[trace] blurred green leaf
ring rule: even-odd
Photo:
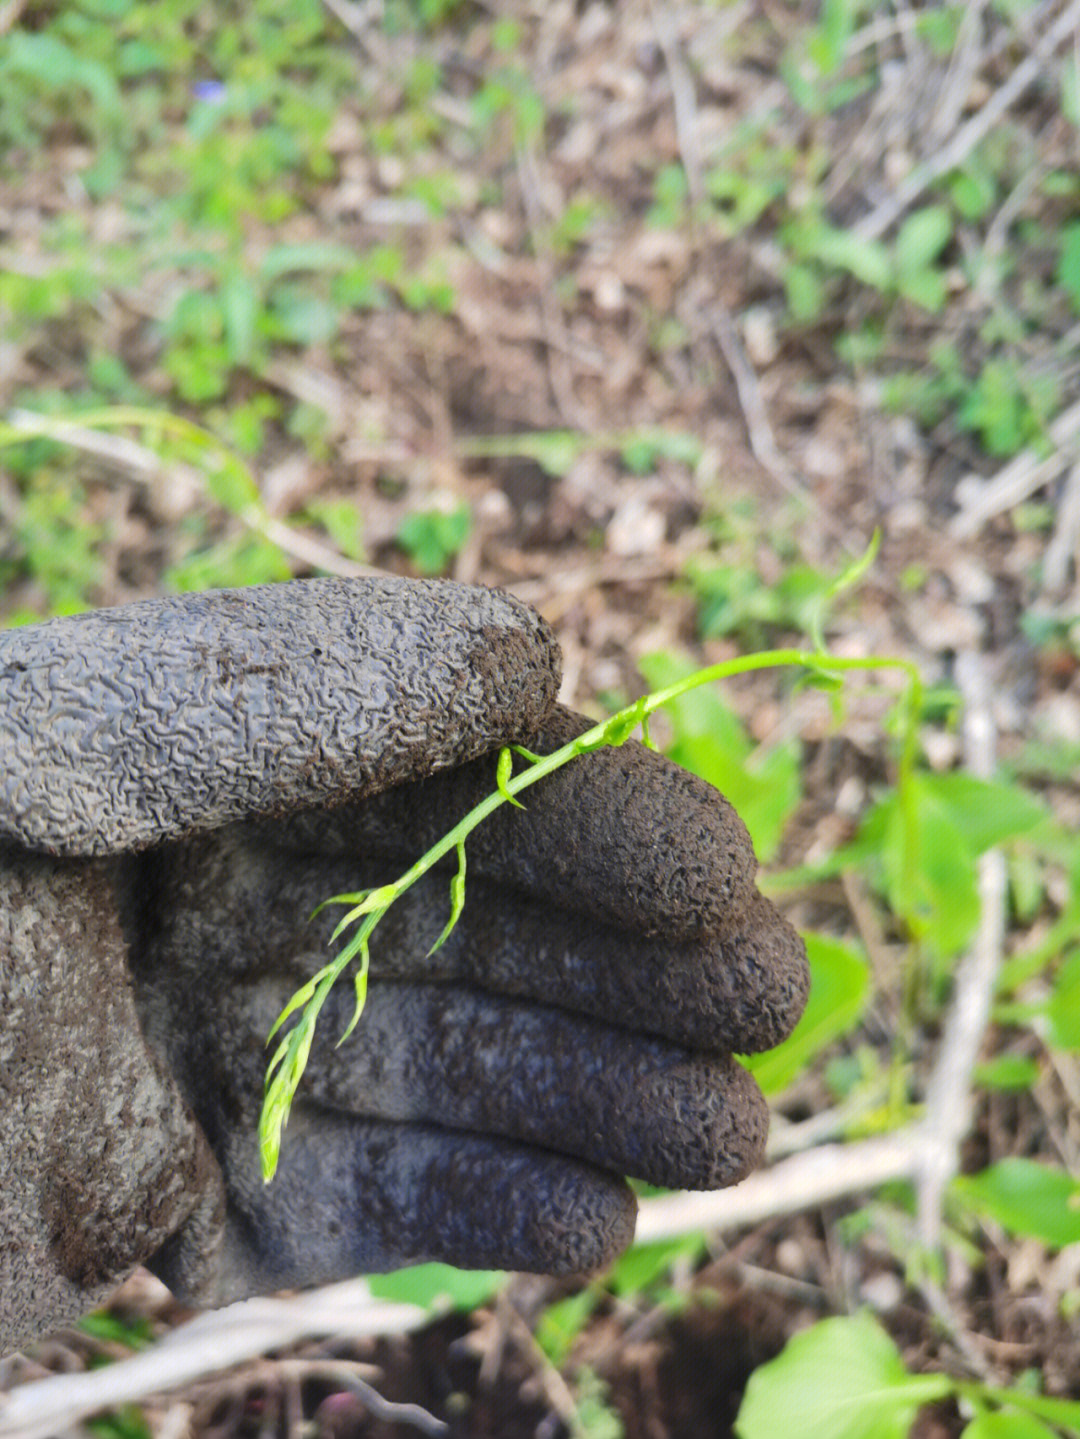
[[[442,574],[464,543],[471,529],[472,517],[468,506],[463,503],[450,512],[431,510],[410,514],[403,519],[397,531],[397,542],[409,555],[418,569],[425,575]]]
[[[138,1350],[152,1341],[153,1331],[149,1320],[144,1317],[125,1320],[107,1308],[90,1313],[79,1320],[76,1326],[81,1331],[106,1342],[122,1345],[133,1350]]]
[[[291,565],[277,546],[258,535],[244,535],[193,553],[169,568],[163,576],[163,585],[174,592],[190,592],[208,589],[227,588],[282,581],[293,577]]]
[[[706,1240],[704,1234],[688,1234],[674,1239],[635,1244],[616,1260],[608,1276],[607,1284],[613,1293],[625,1299],[640,1295],[669,1273],[673,1265],[680,1260],[694,1262],[707,1251]]]
[[[1029,1091],[1039,1078],[1040,1068],[1037,1061],[1027,1056],[1004,1054],[977,1066],[973,1076],[975,1084],[983,1088],[1004,1092]]]
[[[810,991],[805,1011],[791,1035],[774,1049],[743,1059],[765,1094],[777,1094],[807,1068],[811,1060],[836,1038],[853,1029],[867,1003],[870,987],[868,966],[864,957],[853,947],[833,938],[815,933],[806,933],[805,940],[811,975]]]
[[[999,1411],[984,1411],[963,1429],[960,1439],[1057,1439],[1057,1431],[1049,1428],[1032,1415],[1014,1411]]]
[[[835,855],[836,868],[860,862],[871,866],[893,910],[942,958],[957,953],[969,941],[979,916],[975,860],[987,848],[1028,832],[1046,819],[1046,808],[1020,786],[1001,781],[985,781],[960,773],[919,773],[911,777],[906,799],[893,789],[870,810],[853,842]]]
[[[324,528],[337,548],[347,557],[360,562],[364,561],[363,532],[363,522],[361,513],[355,504],[348,500],[314,500],[308,502],[304,513]]]
[[[828,1319],[794,1336],[778,1357],[752,1372],[735,1426],[739,1439],[778,1439],[786,1434],[803,1439],[906,1439],[919,1408],[949,1393],[953,1382],[945,1375],[914,1375],[909,1372],[892,1340],[874,1319],[864,1312],[852,1317]]]
[[[1075,310],[1080,314],[1080,222],[1073,222],[1063,227],[1061,239],[1061,247],[1057,270],[1057,279],[1068,296]]]
[[[372,1294],[377,1298],[392,1302],[415,1305],[426,1310],[443,1311],[469,1311],[489,1302],[505,1284],[506,1276],[502,1271],[469,1271],[438,1263],[430,1263],[398,1270],[392,1273],[370,1276],[367,1281]]]
[[[535,1329],[536,1341],[551,1363],[557,1367],[564,1363],[577,1337],[581,1333],[601,1299],[603,1291],[598,1285],[591,1285],[578,1290],[548,1305],[540,1316]]]
[[[1050,811],[1041,799],[1019,784],[998,780],[986,780],[958,771],[920,776],[921,793],[931,796],[944,806],[963,835],[965,844],[975,856],[992,847],[1030,832],[1047,819]]]
[[[813,258],[831,268],[849,273],[864,284],[883,292],[889,289],[892,281],[893,269],[889,252],[883,242],[862,238],[853,231],[838,229],[819,219],[807,219],[792,229],[792,239],[798,253],[804,258]]]
[[[146,1418],[135,1405],[126,1405],[121,1408],[113,1410],[87,1421],[86,1428],[95,1439],[151,1439],[152,1432]]]
[[[1032,1236],[1054,1249],[1080,1242],[1080,1183],[1061,1170],[1026,1158],[1007,1158],[974,1175],[959,1176],[953,1181],[952,1191],[967,1207],[978,1215],[991,1218],[1011,1233]]]
[[[234,271],[225,278],[220,291],[220,300],[224,324],[224,333],[230,364],[237,366],[247,365],[253,357],[256,332],[256,324],[261,304],[260,296],[255,286],[245,273]]]
[[[1044,1009],[1047,1026],[1046,1042],[1053,1048],[1080,1050],[1080,951],[1076,951],[1065,960],[1055,976],[1051,995]]]
[[[304,273],[345,270],[357,264],[358,254],[353,248],[330,241],[312,240],[297,242],[282,242],[270,248],[259,263],[259,274],[262,281],[268,285],[288,274],[297,272]]]
[[[933,205],[914,211],[901,225],[895,241],[895,252],[898,269],[903,273],[911,273],[923,269],[938,258],[952,236],[952,220],[948,207],[944,205]]]

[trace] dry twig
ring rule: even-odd
[[[292,1359],[280,1361],[276,1367],[286,1377],[298,1384],[306,1380],[316,1379],[327,1380],[356,1395],[364,1406],[375,1419],[393,1424],[410,1426],[426,1435],[438,1436],[450,1433],[449,1426],[418,1404],[396,1402],[385,1399],[359,1372],[363,1367],[348,1361],[323,1359]]]
[[[1049,436],[1055,451],[1045,457],[1033,448],[1025,449],[988,481],[974,474],[965,476],[958,486],[962,506],[950,522],[950,534],[957,540],[970,538],[990,519],[1022,502],[1045,485],[1053,481],[1075,456],[1080,428],[1080,402],[1076,402],[1059,415],[1049,425]]]
[[[1064,43],[1072,38],[1080,23],[1080,4],[1073,0],[1003,83],[995,88],[986,103],[952,134],[951,139],[915,168],[899,187],[851,228],[862,239],[879,239],[934,182],[961,164],[1023,94],[1044,75],[1047,62]]]
[[[1043,592],[1052,595],[1062,595],[1068,585],[1070,565],[1080,583],[1080,461],[1073,464],[1066,480],[1058,508],[1054,533],[1044,552],[1041,582]]]
[[[80,425],[76,422],[49,422],[49,434],[76,450],[99,458],[143,485],[160,500],[168,496],[173,487],[179,486],[188,492],[206,490],[205,482],[196,467],[171,461],[165,462],[153,450],[130,437]],[[329,574],[351,578],[381,574],[379,570],[350,560],[309,533],[296,529],[261,511],[253,511],[235,516],[249,529],[275,545],[294,560]],[[5,417],[14,429],[26,429],[28,434],[41,434],[43,417],[28,411],[14,410]]]
[[[126,1360],[95,1371],[51,1377],[20,1386],[0,1400],[0,1439],[44,1439],[102,1410],[145,1400],[149,1395],[176,1390],[194,1381],[310,1337],[326,1335],[361,1337],[406,1332],[429,1322],[431,1314],[419,1307],[386,1303],[373,1298],[365,1280],[354,1280],[283,1299],[254,1298],[199,1317],[169,1334],[151,1349]]]
[[[1000,849],[989,849],[978,858],[980,918],[973,945],[957,967],[952,1004],[944,1028],[939,1056],[927,1089],[924,1127],[928,1133],[925,1153],[915,1176],[919,1237],[930,1250],[940,1244],[944,1190],[959,1168],[959,1147],[970,1126],[973,1112],[972,1078],[990,1016],[994,988],[1002,960],[1005,932],[1006,865]],[[991,779],[995,764],[995,729],[991,711],[991,686],[984,661],[971,652],[957,657],[956,676],[964,700],[963,729],[966,768],[976,778]]]
[[[817,521],[837,539],[840,533],[830,517],[803,485],[795,471],[777,445],[756,373],[745,353],[734,321],[728,309],[717,301],[710,314],[710,330],[732,376],[754,458],[784,492],[795,497],[813,512]],[[696,247],[704,251],[707,262],[715,267],[715,253],[696,232],[705,197],[697,135],[697,104],[693,80],[679,48],[677,29],[670,6],[651,0],[650,8],[657,40],[664,58],[671,94],[679,156],[686,176],[691,208],[691,229]],[[713,283],[713,294],[720,294],[719,283]]]

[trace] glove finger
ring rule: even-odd
[[[305,1102],[296,1106],[285,1137],[279,1170],[270,1186],[261,1183],[254,1135],[233,1138],[225,1160],[231,1204],[216,1293],[186,1296],[202,1302],[221,1302],[277,1288],[307,1286],[426,1261],[441,1261],[465,1268],[525,1270],[555,1274],[579,1273],[603,1266],[631,1242],[637,1205],[626,1183],[573,1160],[481,1137],[416,1126],[355,1120]]]
[[[0,835],[54,854],[97,854],[138,848],[254,814],[271,814],[367,794],[461,762],[535,730],[553,703],[560,673],[557,646],[546,622],[511,596],[443,581],[419,582],[391,578],[360,580],[319,579],[147,601],[0,633]]]
[[[737,1182],[761,1161],[768,1124],[767,1108],[751,1075],[729,1056],[698,1056],[679,1046],[537,1005],[526,1006],[450,986],[439,988],[395,984],[371,986],[362,1023],[345,1044],[337,1044],[352,1013],[353,997],[347,986],[330,997],[316,1034],[303,1091],[339,1110],[386,1120],[435,1124],[451,1129],[496,1135],[584,1160],[600,1168],[671,1188],[713,1189]],[[259,1034],[264,1033],[288,997],[279,986],[264,983],[253,993],[249,1012]]]
[[[809,980],[805,946],[793,927],[757,892],[735,928],[721,937],[675,943],[608,928],[505,887],[470,877],[463,914],[442,948],[429,954],[449,915],[446,877],[431,873],[403,894],[385,915],[371,941],[372,978],[459,984],[522,999],[532,999],[711,1052],[754,1053],[777,1044],[790,1032],[804,1009]],[[257,923],[255,964],[280,974],[297,989],[326,963],[329,938],[341,912],[330,909],[309,922],[313,909],[328,895],[356,885],[371,886],[387,880],[386,862],[304,858],[248,842],[239,829],[171,850],[155,908],[173,916],[168,970],[224,975],[252,970],[253,923]]]
[[[756,861],[748,832],[729,802],[711,785],[635,741],[607,748],[577,758],[524,793],[525,811],[504,804],[478,826],[466,844],[471,871],[512,884],[537,896],[636,932],[682,939],[725,932],[737,924],[753,896]],[[302,852],[332,855],[380,852],[403,857],[402,870],[437,841],[495,787],[495,757],[488,757],[426,780],[421,787],[402,787],[331,813],[302,813],[272,831],[272,842]],[[590,720],[557,708],[531,744],[547,754],[590,727]]]

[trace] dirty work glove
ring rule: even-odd
[[[632,1238],[634,1203],[623,1174],[683,1188],[731,1184],[760,1158],[767,1116],[751,1078],[727,1055],[773,1045],[794,1025],[806,994],[805,960],[797,937],[754,889],[754,858],[742,823],[710,787],[634,743],[582,757],[526,793],[527,811],[503,807],[471,836],[465,912],[443,950],[424,958],[448,916],[447,876],[432,873],[393,906],[373,938],[369,1004],[351,1040],[334,1047],[353,1006],[347,981],[325,1007],[274,1182],[262,1185],[256,1137],[269,1027],[293,991],[325,962],[333,914],[307,918],[327,895],[393,879],[494,785],[494,750],[511,739],[549,750],[588,723],[554,706],[559,662],[554,638],[540,617],[505,595],[449,582],[319,580],[150,601],[0,634],[0,1352],[97,1305],[137,1263],[149,1263],[183,1299],[202,1304],[435,1258],[464,1265],[578,1272],[606,1261]]]

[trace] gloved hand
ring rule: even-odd
[[[494,785],[494,749],[511,740],[550,749],[588,723],[556,707],[558,649],[544,621],[507,595],[446,582],[318,580],[154,601],[0,633],[0,1351],[86,1312],[139,1263],[149,1263],[183,1299],[202,1304],[427,1260],[567,1273],[600,1265],[631,1240],[635,1205],[623,1174],[682,1188],[731,1184],[760,1158],[767,1114],[751,1078],[727,1056],[777,1043],[798,1019],[808,984],[801,942],[754,888],[754,857],[742,823],[716,791],[635,743],[582,757],[527,792],[525,812],[504,806],[471,836],[465,913],[444,948],[424,958],[448,916],[447,876],[432,873],[392,907],[373,937],[369,1004],[352,1038],[336,1048],[354,999],[347,981],[326,1006],[274,1182],[262,1185],[256,1139],[269,1027],[295,988],[324,963],[335,914],[307,918],[327,895],[392,880]]]

